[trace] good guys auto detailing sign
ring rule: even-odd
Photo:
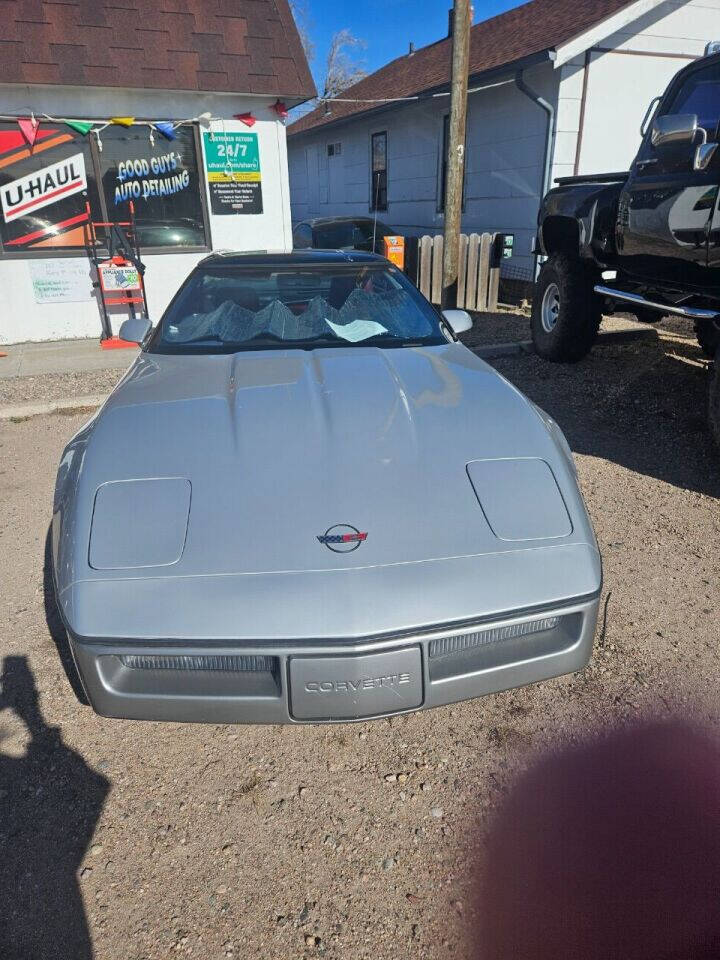
[[[73,156],[46,167],[38,172],[29,174],[4,185],[0,193],[0,201],[5,222],[8,223],[18,218],[29,215],[42,208],[73,194],[86,190],[87,186],[86,174],[83,154],[79,153]]]
[[[117,170],[118,186],[115,187],[114,196],[115,205],[131,199],[147,199],[151,197],[163,197],[174,194],[189,187],[190,183],[189,173],[182,165],[182,155],[175,151],[149,158],[130,159],[119,162]]]

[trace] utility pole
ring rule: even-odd
[[[469,50],[472,9],[469,0],[454,0],[452,19],[452,61],[449,133],[447,149],[444,208],[444,225],[442,303],[443,308],[456,306],[457,290],[459,242],[464,172]]]

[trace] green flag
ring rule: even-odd
[[[65,120],[66,125],[84,135],[87,135],[93,127],[93,123],[91,122],[76,120]]]

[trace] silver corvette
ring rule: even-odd
[[[356,720],[433,707],[572,672],[584,666],[591,652],[601,585],[601,560],[566,441],[553,421],[456,339],[472,322],[464,311],[437,312],[394,266],[372,254],[306,251],[288,255],[212,255],[195,268],[154,329],[141,319],[128,321],[120,333],[143,344],[139,356],[100,411],[67,445],[59,467],[54,504],[52,542],[56,596],[80,677],[94,709],[105,716],[154,720],[261,723]]]

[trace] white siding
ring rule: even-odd
[[[675,73],[694,58],[702,55],[707,41],[720,37],[720,0],[665,0],[652,10],[600,42],[597,50],[590,51],[586,82],[586,99],[582,137],[579,146],[579,174],[628,169],[640,144],[640,125],[651,98],[662,93]],[[585,79],[585,57],[581,56],[561,68],[560,101],[566,107],[559,110],[558,127],[561,113],[565,141],[561,152],[556,153],[553,176],[568,175],[574,173],[583,83]]]
[[[640,50],[678,54],[685,54],[689,57],[702,56],[706,43],[711,40],[720,38],[720,0],[665,0],[658,7],[608,38],[600,46],[615,49]]]
[[[441,187],[441,154],[443,117],[449,110],[449,98],[445,97],[394,107],[332,127],[289,138],[292,222],[316,216],[368,215],[370,210],[370,139],[373,132],[388,131],[388,209],[378,217],[405,235],[442,232],[444,217],[438,206]],[[530,251],[540,193],[547,119],[544,111],[525,96],[511,83],[470,94],[468,104],[465,200],[462,224],[463,231],[515,231],[517,258],[514,265],[530,270]],[[526,82],[538,93],[555,103],[558,77],[549,64],[526,72]],[[341,155],[328,158],[327,144],[341,142]]]

